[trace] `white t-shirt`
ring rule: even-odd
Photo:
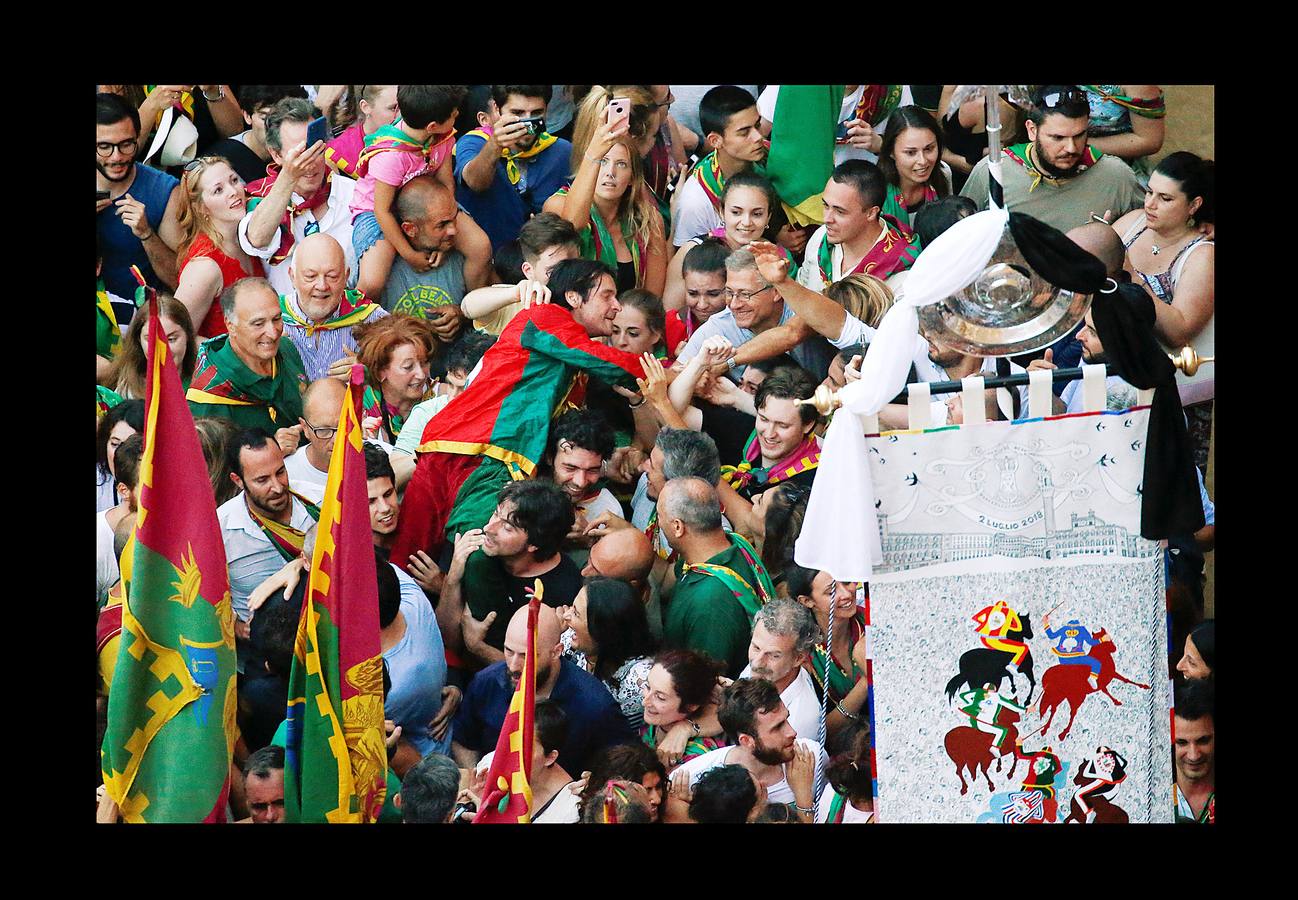
[[[819,735],[819,721],[820,699],[811,676],[804,668],[799,668],[797,676],[781,694],[781,698],[788,710],[790,723],[799,737],[811,738]],[[741,673],[740,678],[753,678],[750,664]]]
[[[759,97],[757,103],[760,116],[773,123],[780,85],[768,85]],[[848,145],[835,143],[834,162],[837,165],[849,159],[862,159],[877,163],[877,154]],[[838,119],[839,124],[853,119],[855,107],[859,103],[865,86],[859,84],[855,91],[843,98]],[[910,86],[903,85],[899,106],[913,105],[914,101]],[[889,120],[890,116],[875,126],[875,131],[882,137]]]
[[[114,554],[114,534],[106,520],[106,511],[97,512],[96,525],[96,555],[97,599],[100,604],[106,600],[109,590],[120,577],[118,562]]]
[[[691,175],[680,189],[680,198],[674,214],[673,243],[676,247],[682,246],[692,238],[705,234],[725,224],[710,198],[704,190],[697,178]]]
[[[727,764],[728,757],[739,748],[732,746],[717,749],[696,757],[681,765],[679,769],[689,773],[689,782],[691,789],[695,787],[700,777],[709,770]],[[785,777],[779,781],[767,787],[768,803],[790,804],[795,802],[794,794]],[[819,743],[812,739],[799,738],[798,743],[810,749],[815,754],[816,766],[813,784],[820,779],[827,760],[823,749]],[[787,763],[784,769],[787,777]]]
[[[570,824],[580,822],[580,797],[569,789],[572,783],[561,788],[542,812],[531,820],[533,824]],[[488,772],[494,757],[494,750],[484,755],[476,765],[475,772],[480,774]]]
[[[285,458],[284,463],[289,479],[290,488],[318,505],[322,502],[326,487],[328,475],[327,471],[320,471],[307,459],[307,447],[302,444],[294,454]]]
[[[612,493],[606,488],[602,488],[594,497],[578,505],[577,510],[585,517],[588,522],[598,517],[605,512],[609,512],[620,518],[626,518],[620,503]]]

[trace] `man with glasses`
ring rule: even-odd
[[[773,286],[762,277],[753,254],[746,248],[730,253],[726,260],[726,281],[725,296],[727,308],[713,315],[696,329],[677,357],[677,367],[681,367],[699,353],[703,343],[712,335],[722,335],[737,348],[758,334],[772,329],[790,319],[794,313]],[[807,329],[811,335],[790,350],[790,355],[804,368],[820,379],[826,377],[835,352],[825,339]],[[734,378],[741,377],[746,367],[732,362],[731,370]]]
[[[315,233],[301,241],[288,266],[291,280],[289,290],[279,296],[284,323],[284,337],[292,342],[300,354],[308,379],[314,380],[326,377],[335,363],[347,363],[346,353],[355,353],[358,348],[352,332],[358,324],[375,321],[389,314],[380,305],[371,302],[359,291],[346,289],[349,272],[343,246],[331,235]]]
[[[175,248],[180,242],[178,181],[175,177],[137,162],[140,123],[137,110],[118,94],[102,93],[97,95],[96,165],[97,169],[97,234],[103,258],[102,279],[108,293],[132,299],[138,284],[129,268],[136,265],[151,287],[173,290],[178,280]],[[117,322],[124,331],[129,322],[130,315]]]
[[[569,142],[547,133],[544,120],[552,92],[552,85],[493,85],[487,109],[477,114],[479,126],[459,139],[455,151],[456,199],[488,234],[494,251],[518,237],[520,228],[530,217],[541,212],[542,205],[566,180],[572,147]]]
[[[1026,125],[1029,141],[1004,148],[1001,168],[1007,209],[1029,215],[1064,232],[1088,222],[1092,213],[1113,220],[1142,204],[1145,193],[1131,169],[1119,158],[1105,155],[1087,142],[1090,109],[1086,94],[1075,85],[1045,85],[1034,91]],[[986,157],[976,165],[961,193],[986,209],[988,205],[988,161]]]
[[[303,412],[298,421],[304,443],[297,451],[283,460],[292,489],[318,504],[322,502],[327,482],[327,475],[343,401],[346,395],[346,384],[335,378],[322,378],[311,383],[303,398]]]

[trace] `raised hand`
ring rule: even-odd
[[[750,243],[747,248],[754,256],[761,276],[772,285],[779,285],[787,279],[789,267],[789,261],[775,244],[762,240]]]

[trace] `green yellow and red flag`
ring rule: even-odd
[[[353,366],[347,400],[342,406],[312,557],[307,592],[299,624],[289,684],[285,779],[285,809],[288,822],[376,822],[386,795],[387,758],[385,740],[377,578],[370,523],[360,411],[364,367]]]
[[[131,572],[122,605],[120,644],[109,696],[107,728],[100,754],[105,787],[126,822],[225,822],[237,703],[233,616],[224,549],[213,493],[193,487],[208,484],[208,472],[178,373],[159,324],[156,293],[150,289],[146,412],[137,525],[122,570]]]
[[[474,824],[485,823],[527,824],[531,821],[532,793],[530,782],[534,727],[537,619],[543,592],[542,582],[537,578],[528,607],[527,624],[528,629],[527,650],[522,677],[512,699],[501,729],[493,759],[485,780],[482,803],[474,819]]]
[[[822,193],[834,166],[835,135],[843,98],[843,85],[780,85],[772,126],[766,172],[775,187],[790,222],[798,226],[823,223]]]

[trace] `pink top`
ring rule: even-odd
[[[357,185],[352,197],[350,208],[354,219],[360,213],[374,210],[374,188],[376,180],[399,189],[412,179],[424,174],[437,171],[451,156],[454,146],[454,131],[428,150],[427,156],[418,152],[391,150],[379,153],[369,160],[366,174],[357,181]]]
[[[356,178],[356,169],[363,146],[364,136],[362,123],[358,122],[327,143],[325,153],[326,159],[337,171],[354,179]]]

